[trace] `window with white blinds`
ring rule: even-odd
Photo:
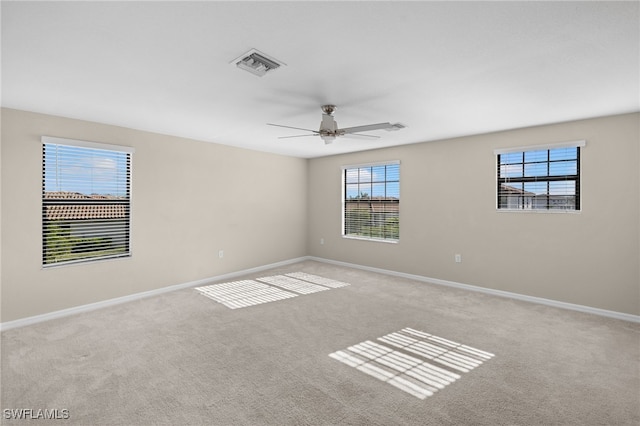
[[[396,162],[343,167],[343,236],[357,238],[395,242],[399,240],[400,163]]]
[[[42,239],[43,245],[42,258],[43,266],[49,266],[130,256],[131,192],[131,159],[133,148],[48,137],[43,137],[42,167]]]
[[[513,149],[496,150],[497,160],[497,208],[503,210],[568,211],[579,211],[581,207],[580,198],[580,149],[586,145],[584,141]]]

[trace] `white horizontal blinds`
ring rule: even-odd
[[[400,171],[398,162],[392,163],[359,166],[351,166],[343,168],[344,193],[343,212],[343,235],[362,238],[398,241],[399,235]]]
[[[534,210],[575,211],[580,210],[580,149],[584,146],[584,141],[546,146],[540,146],[517,149],[497,150],[497,203],[498,209],[527,210]]]
[[[130,256],[131,150],[124,147],[123,151],[115,150],[113,146],[108,145],[101,149],[98,144],[90,143],[91,149],[80,143],[71,145],[59,143],[50,143],[53,138],[43,138],[43,188],[42,197],[43,265],[47,266],[108,258]]]

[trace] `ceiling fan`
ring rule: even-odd
[[[285,136],[279,137],[279,139],[312,136],[319,136],[324,140],[325,144],[330,144],[338,137],[375,138],[380,136],[360,134],[360,132],[364,132],[376,130],[381,130],[394,131],[407,127],[400,123],[391,123],[387,122],[346,128],[339,128],[333,116],[333,114],[337,108],[335,105],[324,105],[321,107],[323,114],[319,130],[314,130],[268,123],[267,124],[273,126],[307,131],[312,133],[303,135]]]

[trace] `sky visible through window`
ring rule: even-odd
[[[44,192],[51,192],[63,191],[68,192],[75,192],[87,195],[98,194],[124,197],[128,195],[127,175],[128,161],[128,153],[122,152],[53,144],[44,144]]]
[[[577,175],[578,171],[577,159],[578,147],[569,147],[546,150],[506,153],[500,155],[500,178],[515,179],[522,178],[565,176]],[[524,191],[538,194],[561,195],[575,195],[575,180],[565,180],[567,181],[537,182],[524,182]],[[516,183],[512,186],[520,187],[521,183]]]
[[[394,164],[390,165],[385,165],[345,169],[346,198],[351,199],[366,196],[373,197],[394,198],[399,199],[399,164]]]

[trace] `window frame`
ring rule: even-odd
[[[395,244],[399,243],[400,239],[399,223],[400,213],[400,180],[400,160],[391,160],[389,161],[375,162],[341,166],[341,187],[342,191],[341,202],[341,236],[346,239],[380,242]],[[389,238],[348,234],[347,231],[346,209],[347,203],[347,170],[362,169],[385,166],[393,166],[398,165],[398,173],[397,180],[387,180],[386,175],[384,180],[376,183],[384,183],[385,187],[385,197],[386,195],[386,187],[387,183],[398,183],[398,200],[393,204],[397,204],[397,211],[398,225],[397,238]],[[372,179],[369,183],[373,185],[374,181]]]
[[[46,269],[121,259],[131,258],[133,251],[132,247],[133,161],[134,148],[125,146],[46,136],[41,136],[41,173],[41,240],[42,244],[41,257],[41,268]],[[78,191],[67,191],[56,188],[55,192],[77,192],[82,195],[76,199],[61,197],[46,197],[53,191],[46,191],[47,166],[46,155],[47,147],[62,146],[67,149],[72,148],[105,151],[113,151],[115,155],[124,155],[124,174],[117,171],[115,177],[120,178],[124,177],[124,195],[117,198],[98,201],[98,197],[93,197]],[[102,254],[90,256],[80,256],[66,260],[47,261],[48,252],[46,240],[49,236],[46,226],[53,220],[47,217],[47,209],[55,206],[64,211],[64,206],[71,207],[88,206],[90,211],[92,206],[97,210],[108,208],[124,211],[123,216],[113,217],[106,220],[102,217],[89,218],[87,222],[103,223],[95,226],[83,224],[78,227],[84,235],[80,238],[102,238],[109,237],[118,240],[114,247],[124,248],[124,251],[116,254]],[[61,221],[63,229],[72,229],[74,223],[80,224],[80,218],[52,219]],[[116,236],[112,235],[112,229],[104,229],[114,227],[108,223],[109,220],[117,221],[116,229],[122,229],[121,233]],[[79,158],[90,158],[85,151]],[[105,244],[101,240],[99,243],[93,242],[87,244]],[[97,251],[108,251],[103,246]],[[54,175],[58,177],[57,170]],[[90,233],[91,237],[85,235]]]
[[[548,213],[572,213],[574,214],[582,212],[582,164],[583,148],[587,145],[585,140],[572,141],[548,144],[497,149],[494,150],[495,159],[496,185],[495,207],[498,212]],[[526,208],[524,202],[522,207],[515,208],[501,207],[500,197],[505,195],[501,192],[501,185],[508,182],[521,183],[523,184],[528,183],[538,182],[547,184],[547,190],[546,195],[547,199],[546,208]],[[575,181],[575,186],[573,196],[575,199],[575,205],[573,209],[563,208],[553,208],[549,201],[551,196],[549,186],[549,182],[561,182],[563,181]],[[563,161],[573,161],[571,160],[551,160],[551,151],[563,148],[576,148],[576,174],[554,175],[550,174],[550,164]],[[516,163],[522,165],[523,169],[522,176],[516,177],[501,177],[500,173],[501,167],[501,155],[515,153],[522,154],[522,163]],[[548,174],[544,175],[525,176],[525,171],[524,169],[527,164],[531,165],[538,164],[546,164]],[[525,161],[525,153],[533,151],[547,151],[546,160],[540,161]]]

